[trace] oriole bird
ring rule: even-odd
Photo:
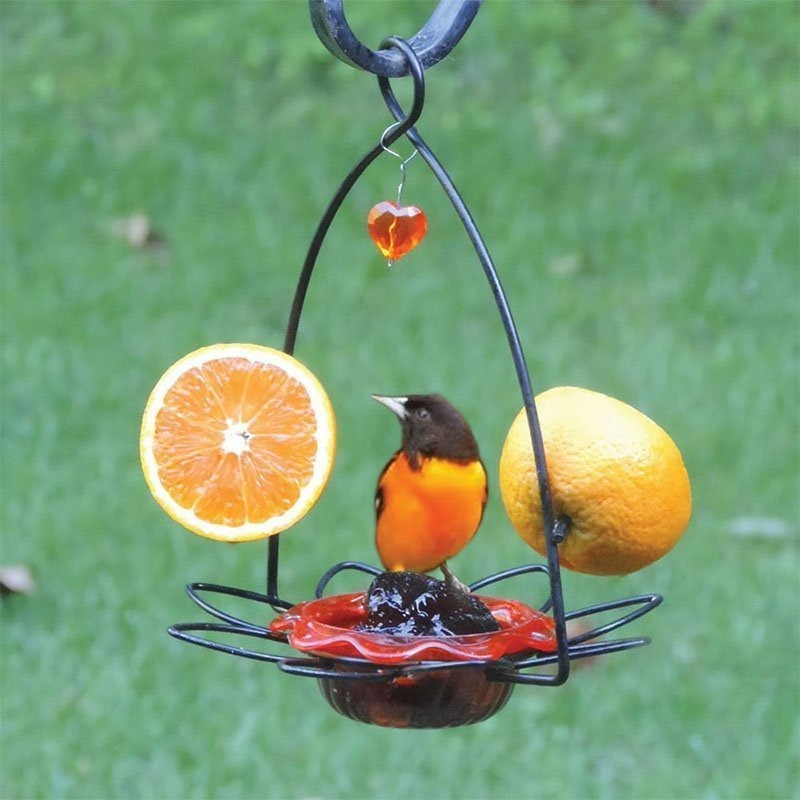
[[[448,584],[465,589],[445,563],[462,550],[476,533],[482,519],[488,495],[486,470],[481,460],[477,443],[469,425],[460,412],[440,394],[397,397],[371,396],[395,413],[400,421],[402,432],[401,448],[390,459],[380,475],[375,496],[376,518],[376,547],[386,570],[426,572],[441,568]]]

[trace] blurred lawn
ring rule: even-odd
[[[633,2],[488,2],[458,50],[428,75],[428,102],[420,127],[466,196],[497,261],[519,323],[535,387],[572,383],[611,393],[653,415],[679,442],[693,480],[695,511],[690,531],[667,559],[621,580],[565,575],[570,608],[645,591],[663,591],[665,605],[629,630],[654,637],[652,646],[581,669],[563,689],[518,688],[507,709],[485,724],[448,731],[400,732],[360,726],[333,714],[308,681],[172,641],[164,633],[171,622],[200,617],[182,594],[185,582],[207,580],[260,589],[264,579],[265,545],[222,546],[181,532],[150,500],[137,464],[138,423],[146,396],[163,369],[190,349],[216,341],[247,340],[280,346],[294,281],[314,226],[338,182],[389,122],[373,79],[334,60],[312,34],[305,2],[2,2],[3,369],[2,396],[2,562],[30,564],[39,590],[2,603],[2,798],[785,798],[798,796],[798,301],[798,3],[710,2],[688,17]],[[325,244],[296,351],[328,386],[340,423],[340,452],[331,485],[317,508],[282,541],[282,590],[291,599],[307,598],[323,569],[343,557],[373,561],[371,498],[377,473],[399,438],[394,425],[367,393],[444,390],[471,418],[492,474],[519,397],[499,321],[473,254],[449,207],[421,162],[411,167],[405,197],[427,209],[431,234],[419,251],[388,272],[363,232],[366,209],[395,190],[398,165],[390,158],[376,164],[350,197]],[[455,564],[467,580],[532,559],[507,523],[495,491],[482,532]],[[415,32],[435,4],[348,1],[348,16],[366,42]],[[113,221],[144,210],[167,241],[167,249],[138,251],[111,233]]]

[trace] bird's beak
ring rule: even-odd
[[[372,394],[371,398],[384,405],[388,408],[402,420],[406,418],[407,414],[405,404],[408,398],[406,397],[393,397],[376,395]]]

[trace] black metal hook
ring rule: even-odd
[[[408,74],[408,61],[400,54],[390,50],[374,51],[362,43],[351,30],[344,14],[343,0],[309,0],[309,8],[313,26],[322,43],[336,56],[344,62],[379,76],[390,77],[401,77]],[[425,70],[446,57],[465,34],[481,6],[482,0],[441,0],[427,22],[419,32],[407,40]]]

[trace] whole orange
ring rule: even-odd
[[[567,523],[566,535],[559,547],[560,564],[572,570],[597,575],[620,575],[646,567],[669,551],[684,532],[691,516],[691,493],[689,479],[680,451],[667,433],[648,417],[627,404],[600,393],[576,387],[556,387],[535,397],[555,511]],[[517,416],[508,433],[500,459],[500,490],[508,516],[520,536],[543,556],[546,552],[539,492],[527,418],[523,408]]]

